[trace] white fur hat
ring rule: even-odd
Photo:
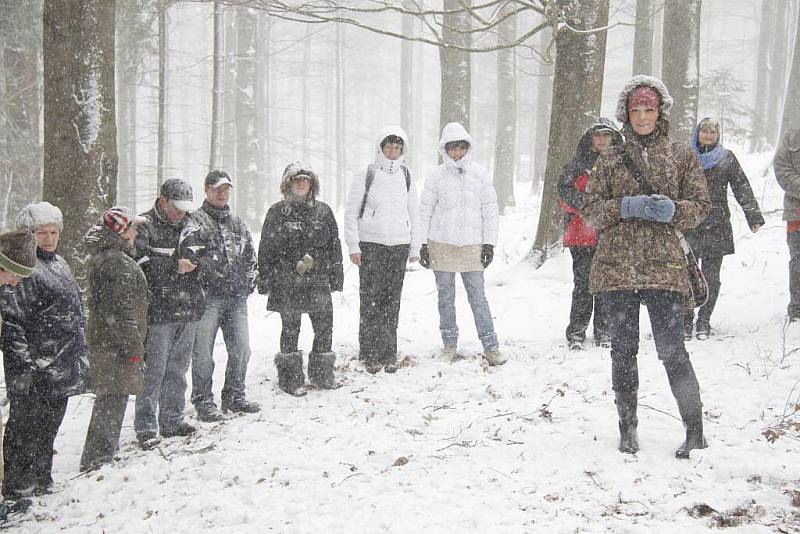
[[[29,231],[34,232],[43,226],[48,225],[55,225],[63,232],[63,217],[60,209],[46,201],[28,204],[20,211],[15,220],[17,229],[26,229]]]

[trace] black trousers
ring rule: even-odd
[[[569,247],[573,260],[572,264],[574,285],[572,295],[572,300],[570,312],[570,320],[566,330],[566,337],[568,341],[585,341],[587,328],[594,312],[593,330],[594,338],[596,342],[607,337],[608,331],[601,297],[592,295],[589,291],[589,277],[592,260],[596,250],[594,247]]]
[[[323,311],[307,313],[311,320],[314,333],[314,338],[312,347],[312,351],[317,352],[330,352],[332,345],[333,315],[332,309],[323,310]],[[280,349],[282,353],[287,354],[298,350],[298,342],[301,326],[301,321],[302,313],[295,313],[281,312],[282,328],[280,339]]]
[[[709,294],[707,303],[699,308],[697,315],[697,324],[708,325],[720,293],[721,283],[720,275],[721,271],[721,267],[724,256],[707,256],[698,258],[700,268],[706,279],[709,289]],[[694,309],[687,309],[685,313],[685,324],[689,325],[693,322],[694,313]]]
[[[120,435],[128,400],[128,395],[106,394],[108,395],[98,395],[95,399],[92,413],[80,464],[80,470],[85,471],[96,467],[101,464],[110,462],[118,449]]]
[[[54,482],[51,475],[54,449],[54,441],[65,414],[68,401],[68,397],[52,398],[27,397],[10,400],[9,417],[5,428],[3,448],[5,475],[2,486],[3,496],[14,500],[16,492],[32,488],[45,489]]]
[[[362,253],[361,266],[359,271],[360,287],[360,312],[359,333],[360,359],[365,362],[391,363],[397,361],[397,330],[401,297],[409,249],[409,245],[386,246],[374,243],[361,242],[360,245]]]
[[[647,308],[658,356],[667,371],[671,383],[681,375],[694,376],[694,371],[684,344],[683,316],[684,310],[684,297],[681,293],[664,290],[642,290],[638,291],[609,291],[601,294],[608,320],[609,333],[611,338],[612,377],[613,391],[638,391],[639,384],[637,359],[639,339],[639,321],[640,305],[643,301]]]

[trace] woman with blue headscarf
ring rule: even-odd
[[[754,234],[765,223],[747,177],[734,154],[722,145],[720,121],[706,117],[699,122],[693,137],[693,147],[698,152],[707,182],[712,204],[711,212],[706,219],[695,228],[685,232],[686,238],[700,262],[701,269],[709,284],[709,295],[707,303],[699,309],[695,328],[696,339],[703,340],[711,336],[710,319],[720,291],[720,273],[722,261],[724,256],[735,252],[727,193],[729,184],[736,200],[742,208],[748,225]],[[687,339],[691,339],[694,319],[694,310],[688,307],[684,315],[685,335]]]

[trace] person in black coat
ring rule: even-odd
[[[258,254],[258,293],[269,295],[267,309],[281,313],[282,325],[279,352],[275,357],[280,389],[295,396],[305,395],[302,362],[302,353],[297,349],[302,313],[308,313],[314,330],[314,340],[308,363],[309,378],[315,386],[325,389],[338,388],[333,371],[336,355],[331,351],[333,315],[331,291],[342,291],[343,283],[342,254],[337,225],[332,209],[326,204],[316,199],[320,186],[316,173],[307,164],[297,161],[288,165],[283,174],[281,189],[284,198],[270,207],[264,220]]]
[[[66,410],[68,397],[85,393],[89,387],[88,350],[84,334],[85,320],[81,291],[67,263],[56,251],[63,225],[61,210],[46,202],[27,205],[16,218],[17,228],[33,232],[37,238],[36,265],[31,276],[21,281],[13,290],[4,293],[1,301],[3,324],[0,342],[2,346],[7,393],[10,402],[9,417],[5,430],[3,449],[5,469],[2,491],[4,498],[13,500],[33,494],[48,493],[52,484],[53,444]]]
[[[695,228],[686,231],[685,236],[699,262],[709,287],[708,301],[699,310],[695,328],[696,338],[702,340],[707,338],[711,335],[710,321],[720,290],[720,273],[723,257],[735,252],[727,193],[729,184],[736,200],[742,208],[748,225],[754,234],[765,222],[748,180],[735,155],[722,145],[720,122],[710,118],[704,118],[699,123],[694,133],[693,146],[699,154],[707,181],[712,207],[709,216]],[[687,306],[684,317],[684,334],[687,339],[691,339],[693,326],[694,312],[693,307]]]
[[[563,238],[563,245],[569,248],[572,258],[573,279],[574,283],[569,323],[566,329],[566,338],[570,350],[582,350],[587,328],[594,311],[593,329],[595,346],[610,347],[610,341],[601,298],[593,295],[589,292],[589,272],[598,241],[598,231],[586,222],[580,212],[583,205],[583,193],[595,163],[600,155],[611,148],[622,144],[623,138],[615,124],[607,118],[601,117],[585,130],[578,143],[575,156],[565,166],[559,178],[558,189],[561,207],[564,214],[565,232]]]

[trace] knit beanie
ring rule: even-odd
[[[27,277],[31,275],[36,264],[36,238],[32,233],[26,230],[19,230],[0,234],[0,268],[22,277]]]
[[[628,100],[628,111],[630,111],[636,107],[642,105],[649,107],[660,112],[661,98],[658,92],[651,87],[645,86],[640,86],[635,89]]]
[[[30,232],[35,232],[40,228],[47,225],[53,225],[63,232],[63,217],[60,209],[46,201],[28,204],[19,212],[15,220],[17,228],[27,230]]]

